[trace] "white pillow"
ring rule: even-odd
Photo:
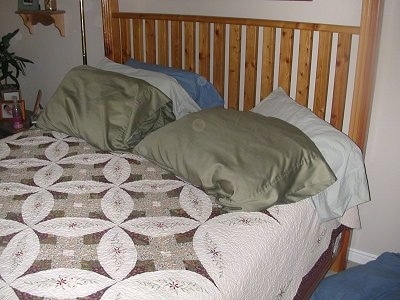
[[[160,90],[173,101],[173,109],[176,119],[178,119],[189,113],[195,112],[200,110],[200,108],[197,104],[175,79],[167,75],[160,73],[141,69],[137,69],[121,64],[116,63],[107,58],[103,58],[96,66],[97,68],[108,71],[116,72],[130,77],[134,77],[146,81]]]
[[[320,217],[324,221],[340,217],[351,207],[361,204],[370,200],[368,184],[362,154],[357,145],[346,135],[335,128],[330,124],[316,116],[311,110],[297,103],[285,93],[282,88],[277,88],[266,98],[257,105],[252,111],[266,116],[277,117],[297,127],[310,137],[319,149],[337,177],[337,181],[324,191],[311,198]]]

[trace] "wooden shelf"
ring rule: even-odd
[[[23,20],[24,24],[29,30],[30,33],[33,34],[33,26],[39,23],[44,24],[42,25],[46,26],[53,24],[59,31],[61,36],[65,37],[64,19],[64,15],[65,11],[61,10],[57,10],[53,11],[49,10],[22,10],[20,11],[16,11],[16,14],[19,14]]]

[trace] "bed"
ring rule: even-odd
[[[351,229],[360,226],[357,205],[370,200],[362,155],[366,142],[373,87],[375,51],[379,28],[380,1],[363,1],[360,27],[265,20],[119,12],[117,0],[102,0],[105,58],[96,66],[78,66],[68,72],[38,120],[38,127],[0,140],[0,252],[0,296],[8,299],[307,299],[331,266],[336,272],[345,268]],[[280,152],[291,172],[277,173],[283,167],[275,160],[268,160],[275,173],[263,176],[263,162]],[[183,82],[192,76],[206,90],[204,100],[199,100]],[[279,141],[275,134],[281,131],[288,136],[280,146],[265,154],[264,136]],[[246,195],[260,188],[262,192],[258,198]],[[245,163],[237,169],[230,159]],[[218,95],[210,102],[210,90]],[[264,177],[274,177],[267,185]]]

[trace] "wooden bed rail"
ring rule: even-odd
[[[275,87],[280,86],[299,103],[312,109],[315,114],[349,135],[361,149],[365,151],[374,86],[376,62],[376,55],[380,29],[383,0],[363,0],[360,26],[347,26],[273,20],[220,17],[150,14],[119,12],[118,0],[102,0],[105,55],[116,62],[123,63],[130,57],[143,61],[197,72],[212,82],[225,99],[227,107],[242,110],[250,110],[261,99],[267,96]],[[343,246],[333,268],[337,271],[345,268],[351,231],[347,230],[343,235]]]

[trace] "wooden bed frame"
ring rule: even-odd
[[[362,4],[361,21],[359,26],[348,26],[256,19],[179,15],[153,14],[119,12],[118,0],[102,0],[105,55],[116,62],[123,63],[130,57],[143,61],[194,71],[209,79],[225,99],[228,108],[249,110],[261,99],[265,98],[275,87],[280,86],[301,104],[310,107],[316,115],[330,122],[334,127],[347,133],[363,151],[365,151],[373,93],[377,49],[383,4],[383,0],[363,0]],[[342,235],[340,250],[331,268],[337,272],[346,268],[347,254],[351,232],[348,228]],[[348,131],[344,126],[348,109]]]

